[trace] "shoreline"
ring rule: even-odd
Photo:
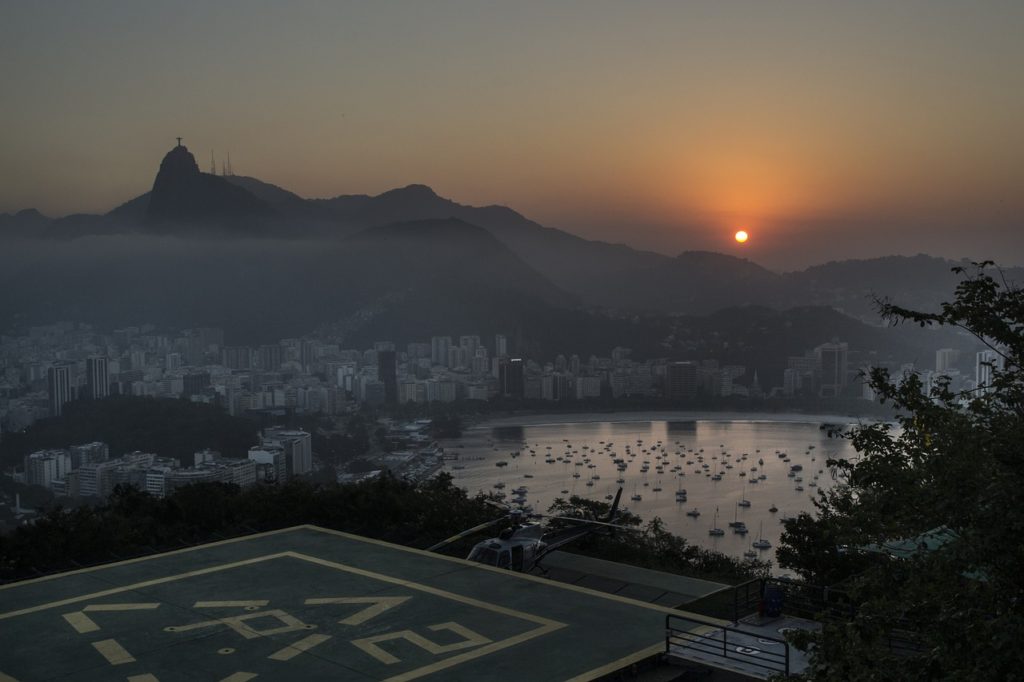
[[[499,427],[522,426],[552,426],[570,424],[646,422],[658,421],[757,422],[811,423],[822,424],[853,424],[880,421],[877,419],[829,414],[787,413],[697,410],[663,411],[636,411],[592,412],[543,414],[530,414],[485,418],[466,427],[465,432]]]

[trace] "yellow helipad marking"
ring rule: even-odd
[[[122,604],[92,604],[87,606],[80,611],[63,614],[64,619],[80,634],[98,631],[101,627],[85,614],[87,612],[109,612],[143,610],[151,610],[159,607],[160,603],[124,603]]]
[[[63,618],[80,634],[98,631],[100,629],[98,625],[81,611],[63,614]]]
[[[237,616],[222,618],[165,628],[168,632],[181,632],[223,625],[227,626],[246,639],[254,639],[260,637],[307,629],[307,625],[290,614],[279,609],[260,611]],[[267,618],[275,618],[282,624],[278,626],[260,630],[249,625],[246,621]]]
[[[490,643],[493,641],[454,622],[440,624],[428,626],[428,629],[435,632],[445,630],[455,632],[463,637],[463,641],[445,645],[440,645],[411,630],[405,630],[354,640],[350,642],[382,663],[389,665],[400,662],[398,658],[379,647],[378,643],[400,639],[404,639],[434,655],[438,655]]]
[[[95,642],[91,645],[112,665],[119,665],[134,662],[136,659],[114,639],[108,639]]]
[[[8,584],[0,586],[0,591],[71,576],[105,570],[113,567],[166,558],[191,552],[305,530],[344,538],[363,543],[488,572],[500,573],[506,580],[522,580],[542,584],[552,589],[577,593],[602,600],[617,602],[639,608],[686,616],[688,612],[577,586],[558,583],[536,576],[514,573],[468,561],[334,530],[306,524],[182,549]],[[446,659],[434,664],[388,678],[389,682],[412,680],[521,643],[565,627],[564,623],[465,597],[408,581],[366,571],[363,575],[493,611],[538,623],[538,628]],[[127,591],[152,586],[289,556],[344,570],[352,567],[291,552],[280,552],[183,573],[42,604],[0,614],[1,620],[101,598]],[[226,678],[221,682],[244,682],[253,678],[256,674],[240,672]],[[607,665],[573,679],[594,679]],[[647,647],[620,660],[627,661],[654,649]],[[13,678],[4,678],[0,672],[0,682],[7,682]],[[350,572],[358,573],[360,568]]]
[[[342,625],[359,625],[390,609],[403,603],[412,597],[406,596],[398,596],[396,597],[347,597],[325,598],[313,598],[304,600],[306,605],[345,604],[372,604],[370,606],[345,619],[338,621]]]
[[[331,635],[313,634],[287,646],[267,657],[273,660],[282,661],[287,661],[330,639]]]
[[[286,553],[276,553],[205,568],[174,575],[135,583],[125,586],[112,588],[79,596],[42,604],[0,614],[0,620],[12,618],[55,608],[102,598],[121,593],[176,581],[187,578],[205,575],[233,568],[251,565],[289,555]]]
[[[461,603],[529,621],[546,626],[553,626],[557,630],[567,625],[544,617],[527,613],[481,600],[403,579],[307,555],[297,552],[289,551],[282,554],[295,558],[342,571],[405,587]]]
[[[207,608],[230,607],[239,608],[268,606],[270,600],[225,600],[223,601],[196,601],[193,608]]]

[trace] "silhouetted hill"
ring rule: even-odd
[[[957,262],[919,254],[913,257],[891,256],[872,259],[835,261],[784,275],[787,299],[813,305],[830,305],[858,318],[873,319],[877,317],[873,298],[888,297],[901,306],[924,310],[937,310],[942,302],[950,299],[953,290],[961,278],[951,271],[956,266],[970,267],[970,262]],[[1024,283],[1024,268],[1017,267],[1004,269],[1004,274],[1010,282]]]
[[[44,230],[51,224],[51,219],[45,216],[35,209],[25,209],[12,214],[0,213],[0,238],[32,238],[43,236]]]
[[[185,146],[179,144],[165,155],[151,191],[145,215],[158,231],[180,232],[191,229],[202,230],[212,225],[243,234],[264,231],[253,229],[260,219],[269,219],[277,214],[273,208],[243,188],[229,182],[221,177],[200,172],[193,156]]]
[[[439,331],[444,324],[455,324],[468,331],[475,328],[470,301],[491,301],[489,316],[498,325],[507,305],[563,308],[574,304],[574,299],[537,273],[486,231],[459,221],[424,221],[368,230],[345,239],[324,241],[282,240],[205,240],[199,249],[192,240],[166,236],[124,235],[84,238],[68,242],[26,241],[18,253],[0,256],[0,287],[26,293],[0,299],[0,319],[78,319],[118,325],[124,320],[148,320],[171,326],[215,325],[225,327],[235,339],[276,340],[284,333],[300,335],[327,324],[385,314],[396,301],[416,301],[422,313],[404,322],[400,338],[420,337],[420,319],[433,320],[429,326]]]
[[[701,251],[691,251],[652,266],[611,273],[596,281],[591,296],[603,301],[608,306],[625,310],[641,310],[665,313],[703,314],[727,307],[743,305],[774,305],[780,303],[779,293],[781,282],[780,276],[747,260],[723,254]]]
[[[355,299],[371,289],[377,296],[416,277],[451,280],[446,286],[463,296],[480,286],[528,293],[560,306],[580,305],[622,313],[700,315],[725,308],[754,305],[785,309],[802,306],[832,306],[861,319],[877,322],[871,296],[888,295],[907,307],[933,309],[948,296],[957,279],[949,271],[955,262],[924,256],[834,262],[786,274],[773,273],[747,260],[710,252],[686,251],[675,258],[581,237],[541,225],[504,206],[470,207],[440,196],[426,185],[411,185],[375,195],[346,195],[310,201],[275,185],[246,176],[218,176],[201,173],[191,153],[181,145],[166,153],[151,190],[103,215],[74,215],[52,220],[32,210],[0,216],[0,239],[71,238],[132,233],[171,235],[186,240],[196,237],[230,238],[237,254],[281,252],[277,260],[257,256],[238,267],[264,268],[262,278],[273,280],[279,272],[295,272],[299,279],[280,288],[303,297],[305,256],[294,256],[305,251],[337,254],[336,270],[361,274],[362,281],[345,281]],[[208,286],[231,289],[236,282],[222,283],[204,272]],[[309,247],[277,245],[281,239],[309,241]],[[116,275],[102,269],[90,275],[97,283]],[[220,248],[233,269],[236,265],[230,244]],[[1009,278],[1024,282],[1024,269],[1009,270]],[[250,236],[270,241],[263,247],[244,243]],[[287,306],[286,299],[272,291],[264,295]],[[355,258],[368,258],[376,267],[368,270]],[[471,259],[493,266],[477,268]],[[109,268],[124,270],[124,265],[109,263]]]
[[[625,245],[588,240],[557,229],[542,226],[507,207],[495,205],[482,207],[466,206],[438,196],[431,188],[423,185],[411,185],[375,196],[359,195],[341,196],[319,202],[331,208],[341,225],[379,225],[416,219],[454,217],[486,229],[558,286],[577,295],[588,305],[607,305],[595,295],[607,278],[621,272],[629,272],[655,266],[672,260],[668,256],[635,250]]]

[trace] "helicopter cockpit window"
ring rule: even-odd
[[[511,560],[511,556],[509,550],[503,550],[500,554],[497,565],[498,568],[509,568]]]
[[[490,548],[477,546],[479,547],[474,548],[467,560],[494,566],[498,563],[498,552]]]
[[[511,566],[514,570],[521,571],[523,570],[524,549],[522,545],[516,545],[511,548],[511,555],[512,561]]]

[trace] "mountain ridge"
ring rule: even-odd
[[[440,196],[428,185],[412,184],[375,195],[339,195],[326,199],[306,199],[281,187],[252,177],[201,173],[191,153],[182,145],[166,153],[150,190],[101,215],[78,214],[52,220],[32,209],[0,216],[0,239],[74,239],[94,235],[144,233],[191,239],[344,240],[369,228],[452,220],[481,228],[512,252],[534,273],[580,305],[612,311],[663,314],[704,314],[732,306],[761,305],[782,309],[802,305],[828,305],[863,320],[877,320],[872,296],[894,293],[912,307],[936,307],[957,282],[949,269],[962,263],[922,255],[834,261],[791,272],[773,272],[746,258],[707,251],[685,251],[673,256],[638,250],[629,246],[588,239],[534,222],[508,206],[494,204],[477,208]],[[432,230],[433,237],[453,248],[458,240],[450,225],[447,230]],[[1011,279],[1024,282],[1024,268],[1008,268]],[[497,249],[486,253],[499,258]],[[528,281],[534,276],[522,271]]]

